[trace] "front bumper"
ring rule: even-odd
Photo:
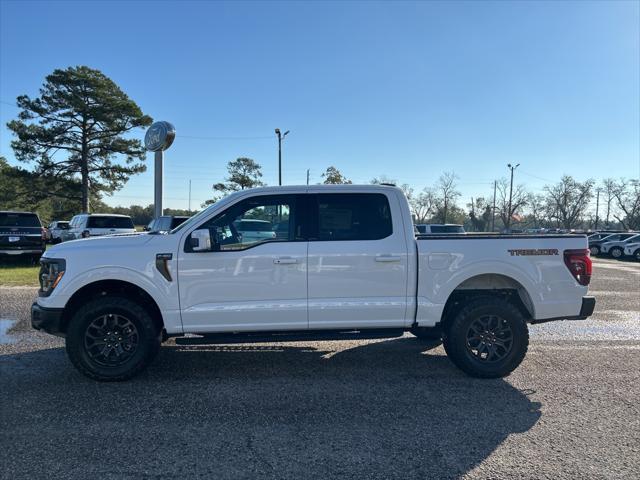
[[[63,312],[63,308],[49,308],[41,307],[38,303],[33,303],[31,309],[31,322],[33,329],[42,330],[53,335],[64,336],[66,332],[63,331],[63,326],[62,322]]]
[[[530,322],[532,324],[546,323],[547,322],[561,320],[584,320],[593,314],[595,307],[596,301],[595,297],[591,296],[583,296],[582,299],[581,308],[579,314],[575,316],[569,316],[557,317],[542,319],[535,319]]]

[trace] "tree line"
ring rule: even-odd
[[[496,181],[494,186],[495,194],[473,198],[468,203],[460,205],[461,193],[458,187],[458,176],[453,172],[444,172],[434,184],[417,192],[413,187],[407,184],[397,185],[404,191],[409,203],[416,223],[452,223],[463,224],[470,231],[484,232],[531,228],[593,229],[614,228],[640,230],[640,183],[638,179],[604,179],[599,183],[591,179],[581,182],[568,175],[564,175],[559,182],[544,186],[543,193],[530,193],[522,183],[512,187],[508,179],[502,178]],[[261,166],[253,159],[243,157],[227,163],[228,176],[223,181],[212,186],[217,195],[202,205],[208,206],[222,196],[235,191],[263,186]],[[322,184],[351,184],[352,182],[334,166],[330,166],[321,174]],[[398,183],[393,179],[384,175],[371,179],[370,184]],[[597,213],[592,207],[595,195],[599,196]]]

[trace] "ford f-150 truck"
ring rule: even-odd
[[[596,300],[586,295],[592,268],[585,235],[415,235],[409,205],[401,190],[391,186],[329,186],[271,187],[239,191],[220,200],[168,233],[124,235],[71,241],[50,248],[41,260],[39,297],[32,307],[32,326],[66,338],[66,350],[71,361],[83,374],[98,380],[125,380],[142,371],[160,350],[161,342],[174,335],[180,343],[228,343],[274,341],[391,338],[410,332],[419,338],[442,342],[451,361],[469,375],[480,377],[504,377],[522,362],[528,347],[528,324],[563,319],[583,319],[592,314]],[[279,235],[243,236],[236,226],[243,220],[258,220],[270,223]]]

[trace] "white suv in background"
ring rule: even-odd
[[[633,256],[638,261],[640,261],[640,241],[635,241],[633,242],[625,245],[624,252],[624,256]]]
[[[135,228],[131,218],[129,216],[113,214],[81,214],[73,217],[69,223],[69,229],[62,232],[62,241],[65,241],[98,236],[117,234],[135,233]]]

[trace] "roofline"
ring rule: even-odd
[[[4,213],[23,214],[27,214],[34,215],[38,216],[38,214],[34,212],[23,211],[7,210],[0,210],[0,213]]]

